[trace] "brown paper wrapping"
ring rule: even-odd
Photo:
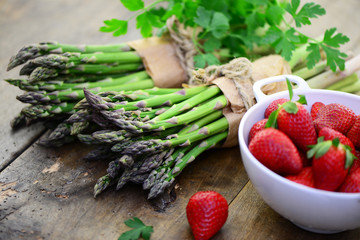
[[[226,118],[229,124],[228,133],[227,138],[222,146],[223,147],[231,147],[237,145],[238,141],[237,133],[241,118],[245,114],[246,110],[243,100],[242,100],[236,87],[234,81],[224,77],[221,77],[216,79],[212,82],[220,88],[224,95],[227,99],[229,103],[227,107],[223,109],[223,114]]]
[[[187,76],[185,71],[182,67],[176,54],[175,49],[172,43],[168,39],[156,37],[152,37],[128,42],[128,45],[136,51],[140,55],[142,59],[147,72],[150,75],[154,82],[155,86],[162,88],[181,87],[182,84],[187,81]]]
[[[291,69],[289,65],[281,56],[277,55],[269,55],[255,60],[252,64],[253,71],[252,76],[253,81],[255,82],[262,79],[274,76],[282,75],[291,74]],[[287,90],[286,82],[280,82],[278,83],[273,83],[265,85],[261,90],[266,94],[270,94],[281,91]]]
[[[241,120],[247,110],[247,107],[244,101],[251,102],[251,99],[246,98],[254,98],[252,87],[249,90],[249,82],[254,82],[268,77],[287,74],[291,74],[291,70],[288,64],[281,56],[275,55],[264,57],[257,60],[252,63],[252,72],[251,79],[244,79],[242,83],[240,83],[240,88],[242,87],[246,89],[237,89],[235,82],[231,79],[224,77],[220,77],[212,81],[211,83],[215,84],[221,89],[229,104],[223,111],[223,114],[228,121],[229,125],[228,136],[224,143],[221,147],[232,147],[238,145],[238,128]],[[287,86],[285,82],[267,84],[262,90],[263,90],[265,94],[270,94],[287,89]],[[242,92],[246,92],[246,94],[241,94]]]

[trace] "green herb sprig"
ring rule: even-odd
[[[258,56],[258,48],[263,54],[274,52],[281,55],[288,61],[292,59],[294,51],[302,45],[307,44],[306,51],[306,64],[309,69],[313,68],[321,59],[321,48],[326,56],[328,66],[334,71],[338,69],[344,70],[346,54],[339,50],[340,46],[349,41],[347,36],[337,32],[336,28],[327,29],[320,40],[308,36],[300,31],[301,26],[312,24],[311,20],[326,14],[326,10],[318,4],[311,2],[301,5],[299,0],[284,1],[274,0],[158,0],[145,7],[144,0],[120,0],[123,6],[135,14],[129,19],[125,20],[113,19],[104,21],[105,26],[100,27],[101,32],[112,32],[114,36],[120,36],[127,33],[128,22],[136,17],[136,26],[145,38],[153,35],[154,30],[158,29],[158,35],[162,35],[166,29],[166,20],[174,14],[184,26],[196,29],[200,26],[202,30],[197,34],[194,29],[193,41],[198,53],[194,58],[195,66],[199,68],[220,63],[214,53],[222,49],[228,49],[231,57],[237,57],[244,56],[252,59]]]
[[[151,226],[146,226],[139,218],[135,217],[132,218],[134,219],[129,219],[125,221],[125,224],[133,229],[123,233],[118,239],[119,240],[137,240],[141,237],[146,240],[149,240],[152,232],[153,232],[153,227]]]

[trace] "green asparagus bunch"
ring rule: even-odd
[[[127,91],[141,89],[148,89],[154,87],[154,83],[145,70],[140,56],[125,43],[109,45],[77,45],[63,44],[55,42],[44,42],[23,47],[17,54],[10,59],[7,70],[11,70],[19,65],[23,65],[19,71],[19,75],[26,77],[17,79],[6,79],[7,82],[23,90],[24,93],[16,97],[20,101],[29,105],[23,108],[20,113],[12,122],[13,127],[20,126],[23,122],[29,123],[41,120],[64,120],[76,111],[73,108],[77,102],[84,98],[83,88],[87,88],[94,93],[113,91]],[[59,128],[62,128],[67,124],[63,123]]]
[[[68,136],[75,136],[83,143],[96,146],[85,158],[89,160],[101,159],[109,161],[106,175],[100,178],[94,188],[94,197],[109,187],[115,185],[117,190],[121,189],[126,183],[131,182],[142,184],[144,189],[149,191],[148,199],[156,198],[173,185],[175,179],[190,162],[207,149],[222,143],[227,136],[228,123],[221,110],[228,105],[228,101],[217,86],[196,86],[196,87],[177,89],[153,89],[137,91],[94,93],[89,90],[84,90],[85,100],[79,102],[76,106],[77,111],[67,120],[67,127],[59,126],[56,135],[63,135],[65,141]],[[96,124],[99,128],[86,134],[80,133],[76,130],[75,124],[86,125]]]

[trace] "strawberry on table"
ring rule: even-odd
[[[325,104],[321,102],[316,102],[312,105],[311,110],[311,116],[314,121],[316,117],[319,110],[324,106],[325,106]]]
[[[347,106],[341,104],[335,103],[330,104],[326,105],[319,110],[315,120],[314,119],[314,124],[317,131],[324,127],[328,127],[338,131],[345,135],[346,135],[355,122],[356,116],[355,112]]]
[[[356,119],[353,125],[350,129],[347,134],[347,136],[352,142],[355,146],[356,147],[360,148],[360,115],[356,116]]]
[[[257,133],[251,141],[249,145],[249,150],[254,156],[254,157],[271,170],[279,174],[287,175],[300,173],[303,163],[296,147],[289,137],[284,133],[279,130],[272,128],[267,128]]]
[[[341,144],[338,138],[331,140],[323,141],[323,137],[320,137],[318,143],[311,148],[308,152],[308,157],[313,157],[312,163],[315,185],[316,188],[330,191],[334,191],[339,188],[345,179],[347,175],[355,157],[351,152],[351,149],[347,146]]]
[[[264,117],[266,118],[270,118],[269,117],[272,112],[277,110],[279,106],[280,105],[281,105],[286,102],[290,100],[289,99],[281,98],[279,99],[277,99],[270,103],[268,107],[266,109],[264,113]]]
[[[305,167],[296,175],[290,175],[286,176],[287,179],[297,183],[302,184],[306,186],[314,188],[315,187],[314,183],[314,179],[313,174],[312,167],[308,166],[309,167]]]
[[[228,216],[228,204],[225,198],[220,194],[214,191],[201,191],[196,193],[190,198],[188,203],[186,209],[187,218],[193,233],[195,240],[204,240],[209,239],[215,234],[219,231],[226,221]]]

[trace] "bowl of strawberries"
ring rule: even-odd
[[[281,215],[303,229],[319,233],[334,233],[354,229],[360,227],[360,162],[359,158],[360,142],[360,97],[355,95],[336,91],[317,89],[311,89],[303,79],[292,75],[283,75],[260,80],[254,84],[253,89],[258,103],[248,110],[242,119],[239,128],[239,143],[242,160],[248,175],[254,187],[268,205]],[[260,89],[267,84],[286,80],[289,90],[269,95],[265,95]]]

